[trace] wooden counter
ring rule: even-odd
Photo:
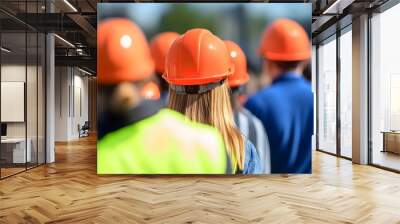
[[[398,154],[400,154],[400,131],[389,131],[385,132],[381,132],[383,133],[383,152],[390,152]]]

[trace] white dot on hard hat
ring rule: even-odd
[[[210,44],[208,45],[209,49],[216,49],[214,45]]]
[[[231,51],[230,54],[231,57],[233,58],[237,57],[237,52],[235,51]]]
[[[132,43],[132,38],[128,35],[123,35],[120,40],[120,43],[123,48],[127,48],[131,47]]]

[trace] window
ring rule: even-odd
[[[1,49],[0,66],[1,71],[0,76],[1,103],[0,107],[1,117],[2,137],[0,147],[0,178],[4,178],[37,166],[45,162],[45,71],[44,67],[45,63],[45,35],[37,30],[18,20],[7,14],[0,12],[0,17],[9,22],[5,23],[0,23],[0,45]],[[26,2],[20,2],[16,3],[11,1],[5,2],[1,1],[0,6],[5,6],[21,15],[25,13],[39,13],[41,9],[39,6],[44,4],[44,1]]]
[[[336,79],[337,75],[336,70],[336,37],[334,36],[325,43],[321,44],[318,49],[318,112],[318,149],[332,153],[336,153],[336,91]]]
[[[372,63],[371,82],[371,97],[370,102],[371,106],[370,117],[372,123],[370,127],[372,146],[371,161],[373,164],[397,170],[400,170],[400,103],[399,99],[400,93],[400,64],[398,58],[398,52],[400,52],[400,46],[399,42],[400,36],[399,30],[392,27],[397,27],[400,20],[400,5],[397,5],[381,13],[374,15],[371,20],[372,37],[371,56]]]
[[[340,37],[340,123],[340,154],[345,157],[352,158],[352,35],[351,26],[349,30],[344,30]]]
[[[316,107],[317,109],[316,101],[317,99],[316,94],[317,90],[316,85],[317,81],[316,77],[317,73],[316,69],[317,65],[317,56],[316,49],[317,49],[315,45],[313,45],[312,48],[312,54],[311,69],[312,77],[311,79],[314,103],[314,122],[313,120],[314,128],[314,132],[312,138],[312,150],[316,150],[316,136],[317,116]]]

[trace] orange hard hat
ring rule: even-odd
[[[230,56],[232,61],[233,61],[235,68],[235,70],[233,74],[228,77],[228,82],[230,87],[236,87],[244,84],[247,83],[250,77],[247,71],[247,63],[245,55],[241,48],[235,43],[231,41],[227,40],[225,41],[224,41],[229,51]]]
[[[136,81],[146,79],[154,73],[154,64],[147,41],[143,33],[138,26],[128,19],[118,18],[110,19],[100,23],[98,29],[98,47],[97,45],[98,52],[97,56],[98,68],[98,82],[102,84],[116,84],[125,81]]]
[[[261,41],[261,45],[259,50],[261,55],[267,59],[275,61],[297,61],[306,60],[311,57],[311,47],[309,38],[302,26],[295,21],[288,19],[280,19],[273,22],[266,30],[263,36]]]
[[[234,66],[229,56],[229,53],[227,48],[223,41],[206,29],[197,28],[189,30],[175,41],[170,48],[167,55],[165,72],[164,72],[163,77],[168,83],[176,85],[201,85],[218,82],[224,79],[234,71]]]
[[[175,32],[164,32],[159,34],[153,38],[150,44],[151,53],[155,63],[155,67],[157,72],[161,74],[165,73],[164,72],[165,64],[165,59],[168,51],[173,42],[179,37],[179,34]]]
[[[147,99],[156,100],[160,99],[160,91],[158,86],[153,82],[148,82],[150,83],[147,83],[142,87],[140,92],[142,97],[146,98]]]

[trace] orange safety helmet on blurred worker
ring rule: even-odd
[[[228,50],[223,41],[206,29],[197,28],[189,30],[175,41],[170,48],[167,55],[165,72],[162,77],[169,83],[175,85],[202,85],[211,83],[215,83],[224,79],[234,72],[234,65],[230,58]]]
[[[160,91],[158,85],[153,82],[148,82],[150,83],[146,83],[141,89],[140,92],[142,97],[143,97],[146,99],[155,100],[159,100],[160,98]]]
[[[154,59],[156,71],[161,74],[163,74],[164,73],[166,56],[170,47],[175,40],[180,36],[178,33],[174,32],[164,32],[159,34],[153,38],[150,44],[150,48],[153,59]]]
[[[309,59],[311,56],[311,50],[310,41],[307,34],[301,25],[295,21],[288,19],[280,19],[273,22],[266,30],[261,40],[260,53],[262,56],[269,60],[276,61],[300,61]]]
[[[147,41],[143,33],[138,26],[128,19],[118,18],[110,19],[100,23],[98,29],[98,52],[97,56],[98,66],[98,82],[101,84],[117,84],[124,81],[136,81],[145,79],[151,76],[154,72],[154,64]]]
[[[225,41],[224,41],[228,49],[231,59],[234,63],[235,69],[234,73],[228,77],[228,82],[230,87],[235,87],[243,85],[247,83],[249,79],[249,75],[247,71],[247,63],[245,55],[241,48],[235,43],[232,41],[227,40]]]

